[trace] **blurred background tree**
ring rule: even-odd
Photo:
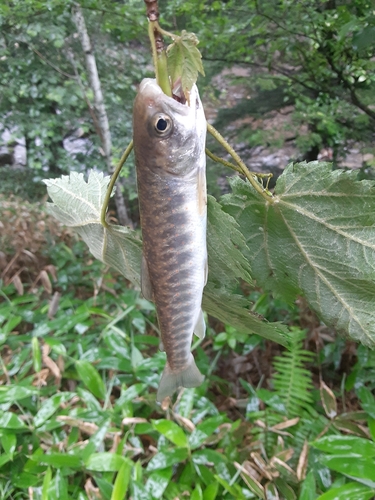
[[[186,28],[198,34],[207,77],[199,82],[208,117],[238,146],[251,168],[256,148],[264,148],[263,156],[277,150],[284,151],[281,170],[289,160],[330,159],[337,165],[366,169],[369,176],[374,168],[375,81],[375,19],[372,2],[365,0],[296,1],[254,0],[202,1],[160,0],[161,24],[175,32]],[[72,15],[73,2],[58,0],[40,1],[35,0],[3,2],[0,8],[1,37],[0,46],[0,125],[2,132],[2,163],[18,163],[12,152],[19,142],[26,148],[20,161],[27,164],[26,172],[2,167],[2,191],[33,194],[32,180],[38,197],[44,189],[40,183],[40,179],[74,170],[86,171],[91,168],[105,170],[102,143],[83,51]],[[85,0],[80,2],[97,63],[112,139],[113,163],[118,159],[131,138],[132,106],[137,84],[145,77],[153,74],[146,30],[147,21],[143,3],[138,1]],[[127,178],[122,190],[133,219],[137,219],[134,168],[130,162],[122,174]],[[225,176],[229,171],[209,165],[209,186],[212,193],[223,189],[223,183],[217,184],[218,175]],[[353,150],[361,153],[351,161],[345,159]],[[260,162],[257,170],[273,166]]]

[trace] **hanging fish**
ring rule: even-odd
[[[162,375],[156,399],[161,402],[166,396],[170,396],[180,387],[196,387],[202,383],[203,378],[195,363],[191,350],[193,333],[202,339],[205,334],[205,323],[201,307],[203,289],[207,280],[207,260],[206,237],[207,206],[205,161],[206,120],[196,85],[191,89],[190,105],[181,103],[165,95],[154,79],[143,79],[135,100],[133,117],[134,145],[143,245],[141,280],[142,293],[147,299],[155,302],[161,334],[162,344],[167,356],[167,362]]]

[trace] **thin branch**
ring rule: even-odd
[[[76,79],[76,75],[72,75],[61,70],[42,55],[39,51],[29,44],[28,43],[29,48],[41,59],[48,65],[60,74],[70,79]]]

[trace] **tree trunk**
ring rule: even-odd
[[[87,30],[84,17],[80,6],[77,5],[73,7],[72,14],[80,39],[86,62],[86,66],[89,78],[90,86],[93,92],[94,98],[94,107],[100,129],[102,146],[106,161],[108,172],[112,174],[114,170],[112,163],[112,156],[111,152],[112,146],[108,119],[106,111],[97,68],[95,56],[93,52],[90,39]],[[121,225],[132,226],[132,223],[128,216],[124,200],[121,191],[120,186],[117,186],[115,193],[115,200],[118,218]]]

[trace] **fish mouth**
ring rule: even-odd
[[[172,111],[185,116],[190,113],[191,110],[196,108],[199,101],[198,92],[195,84],[190,92],[190,106],[186,99],[182,90],[181,82],[178,79],[172,90],[172,98],[166,95],[156,81],[156,79],[146,78],[141,83],[139,89],[139,94],[142,94],[149,102],[148,106],[151,107],[158,101],[164,101]]]

